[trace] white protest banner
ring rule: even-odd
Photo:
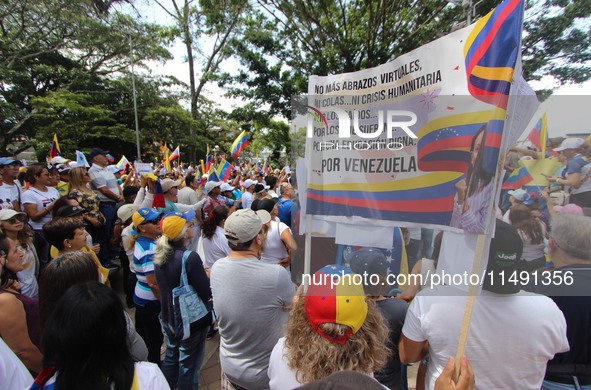
[[[307,118],[306,137],[307,188],[305,192],[306,212],[312,219],[368,226],[435,226],[452,227],[476,234],[490,233],[494,200],[499,178],[499,159],[511,86],[520,53],[523,5],[520,0],[507,0],[488,15],[473,25],[453,33],[378,67],[347,74],[310,77],[308,95],[299,113]]]

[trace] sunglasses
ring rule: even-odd
[[[20,222],[24,222],[25,221],[25,217],[22,215],[17,215],[5,221],[6,222],[10,224],[16,224]]]
[[[144,225],[149,224],[158,225],[160,223],[161,219],[162,218],[159,218],[151,221],[147,221],[141,224]]]

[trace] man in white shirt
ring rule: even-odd
[[[246,179],[244,183],[244,192],[242,195],[242,208],[246,209],[250,208],[253,201],[253,193],[256,182],[250,179]]]
[[[22,191],[20,184],[16,179],[19,172],[19,168],[23,165],[20,161],[8,157],[0,158],[0,170],[2,178],[0,182],[0,199],[4,202],[9,202],[12,206],[5,207],[6,205],[0,207],[1,208],[12,208],[17,211],[21,212],[20,205],[20,199]]]
[[[495,236],[490,245],[489,260],[481,295],[475,297],[468,339],[466,345],[465,354],[472,364],[476,380],[476,389],[539,389],[542,384],[547,363],[557,353],[567,351],[569,346],[566,336],[566,323],[563,314],[552,300],[543,296],[520,291],[521,284],[509,282],[509,277],[518,267],[523,245],[517,231],[510,225],[497,219]],[[426,353],[428,346],[429,360],[426,378],[427,388],[432,389],[437,378],[443,370],[449,358],[455,356],[467,299],[466,294],[453,286],[438,286],[434,289],[420,291],[409,307],[403,328],[399,348],[401,362],[406,363],[419,361]]]

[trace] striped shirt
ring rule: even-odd
[[[149,301],[158,301],[148,284],[146,276],[154,273],[154,269],[153,256],[156,244],[155,241],[147,237],[139,236],[135,244],[133,256],[133,261],[137,279],[134,294],[134,304],[144,307]]]

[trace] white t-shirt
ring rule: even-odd
[[[556,353],[568,351],[569,347],[566,335],[566,322],[561,311],[551,299],[540,295],[522,292],[515,294],[504,295],[483,291],[481,295],[475,298],[471,320],[470,331],[466,345],[465,354],[469,359],[473,368],[476,380],[476,389],[540,389],[543,380],[547,363]],[[467,297],[461,296],[462,292],[450,286],[436,286],[433,290],[422,290],[414,299],[409,307],[402,331],[407,338],[416,342],[428,341],[430,359],[426,376],[427,389],[433,389],[435,381],[445,366],[449,357],[455,356]]]
[[[18,245],[18,247],[24,254],[22,261],[24,268],[22,271],[17,272],[17,278],[21,286],[21,294],[31,298],[38,298],[38,285],[36,276],[38,271],[38,261],[35,256],[35,254],[31,248],[32,244],[25,247]]]
[[[0,210],[3,209],[14,209],[14,207],[12,201],[19,198],[15,198],[12,189],[8,188],[3,185],[1,186],[0,187]]]
[[[272,264],[277,264],[284,258],[288,257],[288,252],[280,236],[285,230],[290,228],[284,223],[275,221],[271,221],[269,225],[269,229],[267,233],[264,249],[261,256],[261,261]]]
[[[47,206],[60,197],[59,192],[54,187],[47,187],[47,191],[44,192],[32,187],[23,193],[21,201],[23,205],[28,204],[35,204],[37,211],[40,211]],[[52,214],[48,213],[36,221],[30,219],[29,222],[31,226],[34,230],[41,230],[44,224],[52,220]]]
[[[184,187],[178,191],[177,198],[177,203],[188,205],[192,205],[196,204],[199,200],[199,198],[197,192],[192,188],[188,186]]]
[[[130,272],[135,273],[135,269],[133,259],[134,247],[131,243],[133,237],[131,233],[133,230],[133,224],[130,224],[122,230],[121,235],[121,239],[122,245],[127,256],[128,255]]]
[[[33,382],[33,378],[27,369],[21,361],[5,343],[1,337],[0,340],[0,383],[3,389],[21,389],[28,388]]]
[[[242,207],[245,209],[250,209],[253,201],[253,196],[251,192],[245,191],[242,195]]]
[[[4,182],[0,185],[0,189],[4,188],[10,190],[12,194],[11,199],[13,200],[17,200],[17,202],[20,202],[20,198],[21,194],[20,184],[17,184],[17,182],[14,182],[11,184]]]
[[[268,371],[267,371],[269,379],[269,386],[271,390],[288,390],[297,388],[303,385],[304,383],[299,382],[296,377],[296,372],[288,366],[288,360],[286,354],[287,350],[284,346],[285,342],[285,337],[281,337],[277,342],[271,353]]]
[[[147,362],[136,362],[134,365],[135,371],[138,381],[138,386],[139,390],[170,390],[170,387],[159,367],[155,364]],[[41,389],[49,388],[53,384],[54,384],[59,373],[58,371],[49,379]]]
[[[527,261],[531,261],[539,258],[544,256],[545,243],[544,239],[540,243],[534,244],[525,232],[520,229],[519,228],[518,232],[523,242],[523,248],[522,259]],[[546,227],[544,223],[540,221],[540,223],[542,226],[542,233],[545,238],[546,232]]]
[[[205,258],[204,261],[204,268],[211,268],[218,259],[226,257],[230,254],[230,250],[226,236],[225,238],[224,230],[220,226],[216,226],[215,234],[209,239],[202,236],[203,249]]]

